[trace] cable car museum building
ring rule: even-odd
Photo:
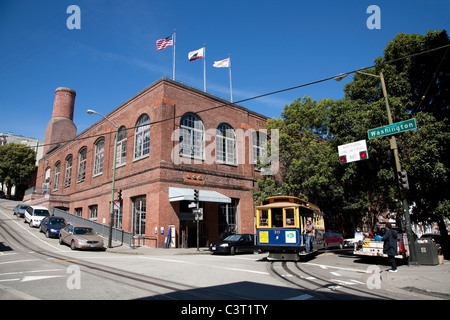
[[[62,209],[79,216],[109,225],[115,137],[117,129],[117,141],[113,227],[133,233],[134,237],[145,238],[145,246],[163,247],[169,229],[174,230],[172,246],[181,247],[195,247],[197,243],[197,226],[191,209],[195,189],[199,190],[199,206],[204,212],[199,227],[200,246],[206,246],[232,233],[255,233],[255,213],[251,191],[257,186],[256,180],[263,174],[256,167],[256,159],[263,153],[266,138],[265,125],[268,118],[240,106],[173,80],[161,78],[104,116],[92,115],[93,125],[77,135],[73,115],[76,94],[74,90],[62,87],[56,89],[52,117],[47,125],[43,158],[39,162],[36,183],[33,194],[28,193],[23,200],[27,203]]]

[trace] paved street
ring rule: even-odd
[[[309,300],[374,299],[378,300],[407,299],[438,299],[438,297],[400,289],[381,281],[381,274],[389,267],[365,262],[353,256],[350,249],[334,251],[322,251],[313,259],[297,263],[291,262],[267,261],[266,254],[212,255],[203,248],[198,253],[195,249],[162,249],[146,248],[132,249],[118,245],[105,251],[73,251],[67,246],[58,244],[57,239],[48,239],[36,228],[31,228],[20,219],[12,215],[12,207],[17,203],[1,199],[0,204],[0,300],[21,299],[119,300],[138,299],[161,300],[235,300],[246,301],[253,306],[264,300]]]

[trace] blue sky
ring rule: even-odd
[[[417,1],[346,0],[302,1],[231,0],[227,1],[203,0],[192,1],[178,0],[151,1],[147,0],[0,0],[0,132],[44,139],[46,126],[51,117],[55,89],[62,86],[74,89],[77,93],[75,104],[74,122],[80,132],[99,120],[98,116],[86,114],[87,108],[106,114],[162,76],[172,76],[172,47],[156,52],[156,40],[170,35],[177,29],[176,58],[176,79],[203,90],[203,60],[188,62],[187,52],[199,49],[206,43],[206,64],[207,92],[229,99],[229,70],[211,67],[214,61],[225,59],[231,54],[232,65],[233,99],[237,101],[273,91],[295,86],[372,65],[375,58],[381,55],[386,44],[399,32],[424,34],[429,30],[449,30],[450,14],[448,0]],[[318,100],[324,98],[342,99],[344,83],[351,81],[349,77],[340,82],[330,81],[243,103],[245,107],[270,117],[278,117],[286,104],[306,95]],[[71,14],[65,13],[69,5],[78,5],[81,11],[81,29],[68,30],[66,23]],[[372,3],[380,7],[381,29],[367,29],[366,22],[371,14],[365,12]]]

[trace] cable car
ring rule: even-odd
[[[309,202],[293,196],[274,196],[266,198],[263,205],[256,207],[257,246],[261,250],[269,253],[268,260],[284,260],[299,261],[301,256],[307,256],[316,253],[318,247],[323,247],[325,225],[324,227],[324,214],[320,211],[319,207]],[[305,237],[306,220],[310,217],[315,228],[315,235],[313,247],[310,252],[306,252]]]

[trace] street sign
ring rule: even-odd
[[[369,139],[379,137],[386,136],[398,133],[416,129],[417,128],[415,118],[408,120],[389,125],[373,129],[368,130],[368,137]]]
[[[345,163],[368,159],[369,158],[367,149],[366,140],[360,140],[360,141],[338,146],[338,150],[340,162]]]
[[[195,219],[198,220],[203,220],[203,208],[197,208],[199,209],[193,209],[192,211],[194,215],[195,213]]]

